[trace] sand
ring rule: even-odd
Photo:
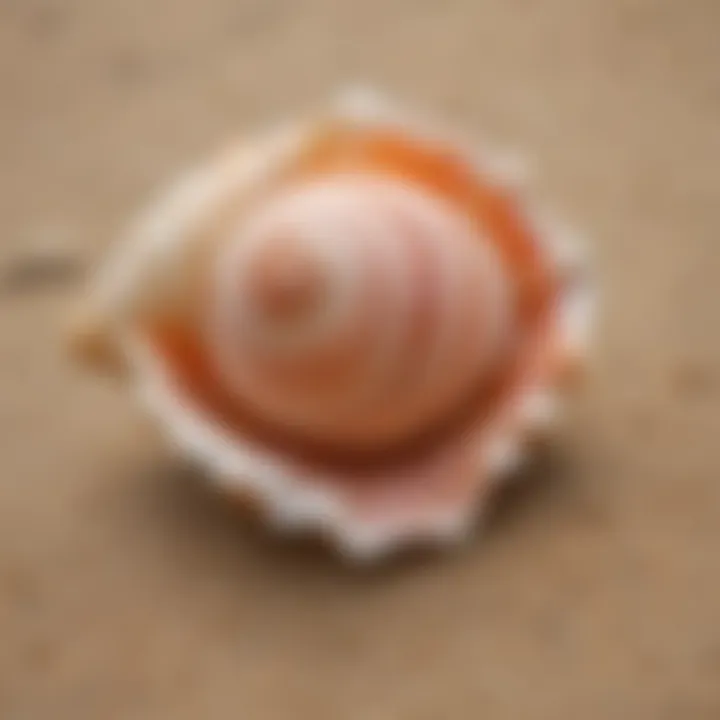
[[[244,718],[248,720],[673,719],[720,718],[720,413],[718,407],[720,339],[714,314],[720,300],[720,42],[720,4],[713,0],[418,0],[263,0],[247,1],[3,0],[0,6],[0,257],[4,277],[0,303],[0,713],[3,720]],[[110,245],[125,221],[162,183],[230,135],[318,99],[352,78],[366,80],[514,145],[535,158],[540,186],[593,240],[605,297],[598,352],[590,383],[577,399],[553,460],[504,497],[482,532],[464,551],[368,574],[348,572],[321,552],[286,546],[250,528],[179,469],[120,388],[79,375],[63,357],[59,329],[84,273]]]

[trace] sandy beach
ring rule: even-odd
[[[362,0],[64,0],[0,0],[0,607],[0,716],[5,720],[226,720],[710,720],[720,718],[720,341],[716,312],[720,301],[720,3],[710,0]],[[285,544],[248,525],[179,467],[151,430],[132,398],[112,384],[79,374],[62,352],[63,321],[86,275],[153,192],[226,139],[325,97],[350,80],[362,80],[514,148],[534,160],[538,187],[592,240],[604,300],[595,364],[553,455],[504,496],[476,540],[460,552],[369,573],[350,572],[324,552]],[[32,271],[33,261],[56,253],[50,272]]]

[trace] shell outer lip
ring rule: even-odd
[[[298,477],[274,456],[250,445],[229,439],[222,429],[195,415],[180,403],[148,353],[122,328],[123,311],[133,303],[144,271],[157,269],[157,257],[163,258],[181,238],[180,226],[189,213],[183,202],[198,210],[248,169],[237,166],[220,178],[211,178],[212,170],[191,175],[172,189],[157,208],[148,212],[130,248],[124,248],[108,265],[94,294],[104,310],[108,333],[118,335],[117,343],[132,360],[134,384],[144,405],[166,431],[170,441],[209,471],[209,478],[228,493],[247,491],[259,499],[269,524],[282,532],[318,531],[329,536],[336,548],[353,561],[368,563],[382,559],[409,545],[425,544],[445,546],[462,542],[471,535],[483,503],[467,503],[432,520],[421,531],[405,535],[392,526],[358,522],[337,496]],[[560,340],[582,360],[587,356],[598,304],[586,246],[568,231],[566,226],[538,211],[529,200],[519,208],[525,212],[559,277],[571,280],[561,285],[558,313]],[[530,430],[551,428],[558,419],[559,393],[553,378],[542,378],[533,386],[525,389],[511,425],[489,434],[490,449],[482,447],[483,461],[495,483],[510,478],[525,459],[524,437]],[[395,126],[422,139],[436,138],[452,143],[454,139],[434,125],[420,121],[415,113],[405,111],[376,91],[354,87],[340,93],[330,108],[330,116],[361,123],[378,123]],[[497,170],[504,153],[483,148],[471,155],[485,175],[503,184],[508,182],[508,174]],[[277,135],[276,163],[294,151],[286,129]]]
[[[277,531],[288,534],[318,531],[327,536],[338,550],[353,562],[370,563],[392,555],[410,544],[446,545],[460,542],[471,532],[473,513],[467,505],[446,511],[430,519],[423,531],[405,535],[391,523],[366,522],[349,512],[350,508],[326,486],[321,488],[290,468],[277,458],[248,442],[240,444],[214,425],[190,410],[181,401],[160,370],[157,361],[147,349],[135,341],[132,353],[136,367],[143,366],[143,382],[136,385],[140,401],[159,422],[171,444],[208,471],[207,476],[221,491],[231,494],[248,493],[260,501],[266,521]]]

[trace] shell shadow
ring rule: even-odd
[[[227,565],[228,572],[235,573],[241,568],[261,568],[268,573],[286,575],[304,581],[342,580],[349,582],[387,581],[425,572],[436,563],[446,563],[453,550],[421,547],[406,550],[375,563],[359,565],[337,553],[326,540],[313,535],[301,536],[285,535],[268,528],[254,508],[232,501],[211,486],[203,472],[184,463],[165,459],[153,462],[142,470],[140,480],[146,496],[143,502],[154,534],[161,531],[164,543],[171,544],[178,562],[211,563],[214,567]],[[513,531],[536,514],[543,515],[552,507],[574,505],[576,490],[569,481],[567,456],[556,449],[548,448],[536,453],[534,461],[498,490],[487,515],[485,526],[457,555],[464,558],[481,554],[485,544]]]
[[[581,486],[573,481],[573,459],[567,448],[556,445],[549,444],[538,447],[525,466],[518,471],[497,489],[487,516],[484,538],[488,539],[513,532],[517,526],[530,521],[532,517],[545,517],[557,509],[568,510],[584,503]]]
[[[335,551],[327,540],[313,535],[286,535],[268,528],[255,508],[238,501],[229,500],[226,495],[212,487],[201,470],[183,463],[166,460],[154,462],[143,471],[141,480],[150,495],[148,502],[153,524],[160,527],[166,539],[181,554],[186,546],[190,555],[203,557],[212,562],[224,557],[234,569],[240,566],[262,566],[306,579],[341,578],[365,582],[413,572],[443,558],[440,551],[423,548],[415,549],[389,557],[381,562],[364,565],[352,561]]]

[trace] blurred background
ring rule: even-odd
[[[720,2],[712,0],[0,0],[0,717],[7,720],[204,718],[398,720],[565,718],[720,718],[720,416],[717,391],[720,343],[715,311],[720,301]],[[371,575],[347,573],[319,555],[271,543],[238,524],[227,510],[180,477],[145,429],[131,398],[71,370],[58,337],[69,302],[86,272],[152,191],[229,136],[305,107],[357,79],[447,117],[471,131],[510,143],[535,161],[542,189],[593,240],[603,292],[603,318],[596,368],[563,441],[563,465],[511,493],[478,541],[457,555]]]

